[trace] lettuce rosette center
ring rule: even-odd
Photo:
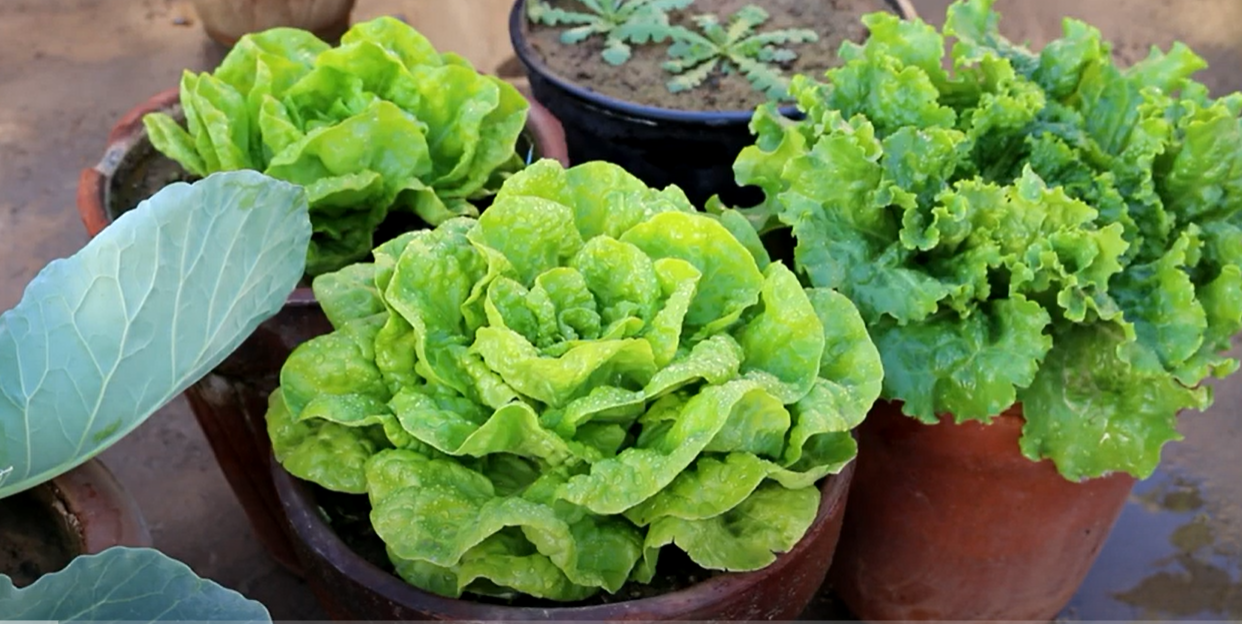
[[[277,459],[294,475],[335,491],[367,494],[372,506],[371,520],[400,576],[420,588],[450,596],[519,594],[571,602],[653,579],[660,549],[673,543],[704,569],[730,571],[762,569],[800,540],[817,516],[820,480],[846,466],[857,452],[852,434],[881,390],[882,364],[856,309],[844,296],[828,289],[805,289],[787,267],[753,255],[722,221],[696,211],[677,188],[654,191],[616,166],[596,162],[566,170],[553,161],[540,161],[509,179],[481,217],[451,219],[433,230],[409,233],[374,250],[374,260],[316,278],[315,293],[336,330],[299,346],[285,365],[267,417]]]

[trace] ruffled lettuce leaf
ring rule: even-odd
[[[819,496],[814,488],[787,489],[774,483],[762,486],[737,506],[724,513],[707,519],[689,520],[669,515],[654,522],[647,533],[644,548],[650,550],[674,543],[687,552],[694,562],[705,568],[734,571],[746,571],[764,568],[775,560],[775,553],[789,552],[814,522],[819,504]]]
[[[753,254],[720,218],[694,212],[679,189],[651,190],[615,165],[592,163],[567,170],[545,159],[510,178],[482,217],[450,219],[434,229],[409,234],[375,249],[374,261],[320,276],[314,284],[336,329],[299,347],[286,362],[267,417],[277,459],[294,475],[334,490],[368,494],[373,522],[400,576],[423,589],[448,596],[521,594],[569,602],[651,579],[660,549],[673,543],[702,565],[721,570],[757,570],[797,543],[817,514],[819,481],[849,464],[857,451],[851,434],[881,391],[882,364],[858,311],[843,295],[827,288],[805,290],[791,269]]]
[[[547,568],[550,573],[563,574],[572,584],[563,584],[564,591],[575,592],[574,586],[602,588],[614,593],[624,584],[641,553],[641,537],[636,528],[621,519],[585,514],[571,505],[559,505],[549,496],[547,480],[557,480],[556,473],[550,473],[519,495],[498,496],[488,478],[451,460],[428,460],[399,450],[374,456],[368,474],[373,505],[372,520],[378,534],[383,538],[395,556],[448,568],[457,567],[465,555],[508,527],[519,528],[526,543],[556,566]]]
[[[734,166],[739,182],[764,189],[765,203],[738,213],[760,228],[787,225],[797,240],[796,269],[812,286],[835,289],[856,304],[878,348],[884,365],[883,398],[902,402],[905,413],[930,423],[949,413],[959,420],[989,420],[1015,403],[1022,404],[1027,424],[1021,447],[1032,459],[1051,458],[1072,481],[1120,471],[1146,477],[1158,461],[1161,446],[1176,435],[1172,423],[1179,410],[1210,404],[1200,385],[1207,376],[1226,376],[1239,366],[1225,354],[1242,324],[1238,215],[1242,206],[1242,94],[1213,100],[1193,76],[1205,62],[1180,43],[1127,68],[1118,67],[1097,28],[1067,19],[1063,36],[1036,53],[1001,37],[992,0],[962,0],[949,7],[944,29],[879,13],[865,17],[871,38],[842,48],[845,65],[827,72],[824,84],[800,76],[790,90],[806,119],[789,122],[771,105],[757,110],[751,125],[757,143],[743,151]]]
[[[1134,474],[1151,474],[1159,462],[1160,449],[1166,442],[1182,439],[1176,428],[1176,416],[1182,409],[1206,409],[1212,396],[1208,387],[1188,388],[1159,368],[1145,370],[1142,364],[1125,360],[1124,354],[1131,339],[1120,329],[1106,325],[1073,328],[1074,333],[1059,340],[1039,374],[1022,396],[1024,412],[1034,412],[1039,417],[1026,419],[1020,446],[1024,454],[1034,460],[1049,458],[1056,462],[1061,473],[1071,480],[1094,477],[1107,472],[1122,471]],[[1088,411],[1093,418],[1082,417]]]
[[[334,48],[301,29],[277,28],[243,37],[213,74],[185,72],[180,86],[184,125],[163,112],[145,116],[144,123],[154,146],[194,175],[248,168],[306,187],[315,231],[307,260],[308,276],[328,273],[364,258],[373,246],[373,233],[392,211],[412,213],[432,227],[457,216],[478,214],[470,200],[492,195],[503,180],[524,163],[514,151],[530,106],[514,87],[494,77],[481,75],[461,59],[437,53],[425,37],[397,19],[384,17],[355,25]]]
[[[375,284],[375,264],[359,263],[350,266],[333,273],[317,277],[312,283],[315,298],[323,310],[329,321],[335,326],[341,326],[350,321],[367,318],[385,311],[384,303]]]
[[[380,450],[390,446],[382,431],[371,425],[353,427],[322,419],[298,421],[283,398],[283,393],[278,389],[269,396],[269,408],[266,414],[267,431],[272,441],[275,457],[289,473],[299,478],[314,482],[330,490],[347,493],[362,494],[366,492],[365,465],[369,458]]]

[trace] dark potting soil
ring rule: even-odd
[[[560,39],[564,26],[549,27],[524,21],[528,40],[537,55],[554,74],[601,94],[630,102],[667,109],[701,111],[727,111],[750,110],[766,101],[765,96],[754,89],[745,77],[737,73],[726,75],[717,70],[705,83],[694,89],[674,94],[665,85],[673,76],[660,66],[668,59],[669,43],[633,46],[633,58],[619,67],[608,64],[600,57],[604,38],[596,36],[576,45],[561,44]],[[784,67],[787,77],[800,73],[819,79],[828,69],[841,65],[837,52],[844,40],[862,43],[868,33],[860,18],[870,12],[892,10],[886,0],[696,0],[688,9],[672,14],[674,22],[693,29],[692,15],[710,13],[717,15],[724,24],[736,10],[750,4],[758,5],[771,13],[771,19],[759,27],[760,32],[789,28],[813,29],[820,37],[819,42],[790,45],[799,57]],[[548,0],[551,5],[575,11],[584,10],[578,0]]]
[[[524,608],[561,608],[594,606],[654,597],[687,588],[716,574],[699,567],[677,548],[666,548],[661,551],[656,575],[651,584],[628,583],[615,594],[602,592],[585,600],[576,602],[558,602],[522,596],[509,600],[494,597],[466,594],[462,598],[481,603]],[[371,507],[366,496],[339,494],[312,485],[321,511],[334,531],[349,548],[366,560],[384,571],[395,575],[394,568],[387,556],[384,544],[375,532],[369,517]]]
[[[131,210],[166,186],[178,182],[194,182],[197,178],[187,172],[176,162],[160,154],[148,143],[144,141],[135,146],[118,167],[113,179],[108,206],[113,219]]]
[[[59,571],[69,564],[74,554],[62,531],[62,520],[43,502],[31,492],[27,491],[4,499],[0,503],[0,573],[11,577],[17,587],[26,587],[43,575]]]

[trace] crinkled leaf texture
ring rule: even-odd
[[[108,623],[117,622],[167,622],[184,621],[246,623],[271,623],[270,615],[263,606],[215,583],[198,577],[189,567],[154,550],[114,547],[97,554],[76,557],[64,570],[43,576],[30,586],[18,590],[5,575],[0,575],[0,612],[8,620]]]
[[[852,462],[856,449],[852,433],[881,391],[882,364],[857,310],[844,296],[829,289],[806,289],[785,265],[769,262],[733,235],[727,220],[696,212],[676,186],[656,192],[614,165],[593,162],[567,170],[546,159],[509,178],[483,216],[450,220],[434,230],[414,232],[374,250],[374,262],[317,277],[313,286],[336,330],[300,346],[286,362],[266,419],[277,458],[290,473],[336,491],[368,494],[373,524],[397,570],[409,583],[440,594],[526,595],[567,602],[652,578],[661,548],[673,543],[704,568],[741,571],[762,568],[801,539],[817,514],[820,480]]]
[[[797,269],[815,287],[838,289],[859,307],[884,361],[884,398],[902,401],[904,412],[931,424],[947,412],[959,420],[988,420],[1018,401],[1027,422],[1021,448],[1030,459],[1051,458],[1065,477],[1074,481],[1122,470],[1143,477],[1155,470],[1163,444],[1178,437],[1174,423],[1180,409],[1207,407],[1211,396],[1200,382],[1232,373],[1238,364],[1224,355],[1242,322],[1242,94],[1214,100],[1190,76],[1205,63],[1180,43],[1125,70],[1115,66],[1098,30],[1076,20],[1065,21],[1065,35],[1036,54],[1001,37],[991,0],[964,0],[950,6],[943,34],[920,20],[906,21],[882,12],[863,18],[871,33],[865,44],[843,46],[844,66],[829,71],[823,84],[800,76],[790,89],[806,119],[787,121],[770,105],[757,110],[751,127],[758,140],[734,164],[739,182],[763,188],[767,202],[741,214],[764,228],[775,219],[793,229]]]
[[[469,201],[494,194],[501,181],[525,162],[514,150],[530,106],[515,88],[495,77],[482,75],[457,55],[438,53],[426,38],[398,19],[384,17],[354,25],[335,49],[302,29],[278,28],[243,36],[213,74],[183,74],[180,96],[186,125],[163,113],[147,115],[143,120],[153,145],[193,174],[204,175],[218,171],[252,169],[307,187],[314,233],[308,253],[307,272],[311,276],[333,271],[365,257],[372,247],[374,231],[392,211],[408,212],[432,226],[456,216],[478,214]]]
[[[20,303],[0,317],[0,499],[53,478],[94,457],[144,422],[147,417],[219,364],[266,319],[277,313],[302,276],[311,229],[303,190],[253,171],[215,174],[193,184],[174,183],[116,220],[71,258],[51,262],[30,282]]]

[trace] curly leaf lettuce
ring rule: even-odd
[[[963,0],[950,6],[943,33],[924,23],[879,13],[864,17],[871,38],[841,48],[846,65],[828,72],[824,84],[799,76],[790,91],[807,117],[799,123],[783,119],[772,105],[757,110],[751,125],[757,143],[741,154],[734,168],[740,183],[758,186],[767,194],[765,204],[739,213],[763,229],[778,222],[793,229],[797,269],[815,287],[835,289],[857,305],[882,356],[884,398],[902,402],[904,413],[932,424],[943,414],[985,422],[1014,403],[1022,403],[1026,422],[1021,448],[1030,459],[1051,458],[1070,481],[1122,470],[1143,477],[1154,471],[1162,444],[1178,438],[1174,421],[1179,410],[1210,405],[1204,378],[1231,374],[1239,365],[1224,355],[1242,324],[1242,129],[1242,94],[1215,100],[1191,76],[1206,64],[1180,43],[1129,68],[1116,67],[1097,29],[1066,19],[1064,35],[1036,54],[1001,37],[991,0]],[[955,40],[945,59],[945,38]]]
[[[850,463],[857,451],[851,434],[881,391],[883,368],[857,308],[831,289],[804,289],[790,268],[761,260],[722,219],[696,212],[679,189],[651,190],[615,165],[594,162],[567,170],[545,159],[508,179],[482,217],[449,219],[436,229],[408,234],[375,250],[374,262],[319,276],[313,285],[336,329],[299,347],[287,360],[266,418],[278,461],[293,474],[333,490],[368,494],[373,522],[400,576],[418,587],[448,596],[521,594],[569,602],[651,579],[661,548],[674,544],[705,568],[740,571],[762,568],[799,541],[818,513],[818,481]]]
[[[314,232],[308,256],[307,275],[326,274],[363,258],[372,250],[374,231],[392,211],[408,211],[432,227],[458,215],[478,215],[470,201],[494,194],[502,180],[524,163],[514,150],[530,106],[512,85],[479,73],[459,56],[438,53],[422,35],[396,19],[385,17],[354,25],[335,49],[301,29],[277,28],[243,37],[213,74],[184,73],[180,84],[184,126],[162,112],[143,117],[153,146],[198,177],[225,170],[253,169],[307,188]]]

